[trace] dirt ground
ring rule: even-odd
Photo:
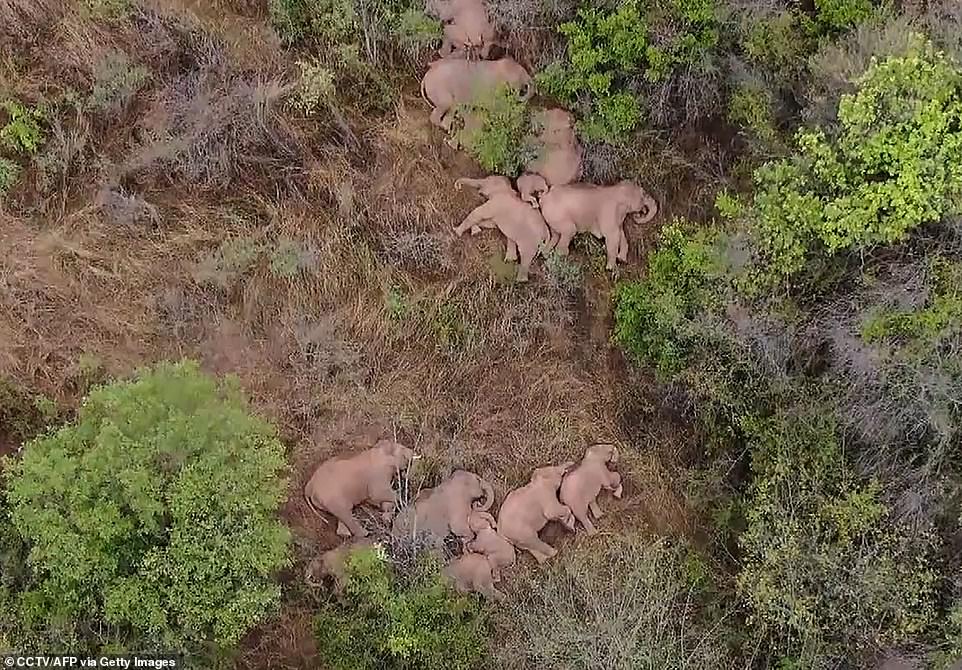
[[[115,377],[163,359],[195,358],[211,373],[237,375],[257,410],[277,423],[290,452],[290,497],[282,512],[295,534],[295,557],[280,613],[248,636],[237,657],[239,668],[316,668],[310,624],[312,597],[301,582],[305,562],[336,543],[332,526],[321,523],[303,503],[302,486],[322,459],[368,447],[381,436],[393,435],[422,452],[426,482],[458,467],[473,469],[493,482],[499,501],[537,466],[579,458],[588,443],[607,440],[621,445],[625,497],[604,502],[603,533],[695,534],[696,523],[687,505],[680,461],[698,447],[690,430],[665,404],[654,381],[630,370],[610,342],[612,277],[605,274],[601,246],[582,240],[572,258],[586,270],[575,288],[560,286],[539,264],[527,286],[514,284],[495,231],[458,240],[450,230],[479,200],[451,189],[455,177],[480,174],[470,161],[450,150],[428,123],[428,110],[420,99],[405,94],[394,113],[357,126],[358,146],[349,150],[330,128],[296,118],[289,129],[290,163],[278,152],[266,164],[273,177],[241,171],[221,187],[198,184],[157,167],[139,171],[130,167],[148,122],[162,112],[156,88],[141,94],[119,124],[95,118],[68,120],[64,133],[83,131],[99,162],[65,170],[61,187],[42,192],[32,174],[0,217],[0,376],[70,407],[77,402],[78,361],[95,359]],[[279,61],[278,48],[258,11],[231,2],[234,11],[206,11],[203,2],[158,2],[158,12],[173,13],[219,37],[238,71],[285,78],[291,65]],[[27,97],[90,69],[90,51],[112,43],[140,49],[131,33],[99,30],[69,18],[49,23],[46,35],[62,38],[53,59],[49,40],[36,39],[24,53],[22,68],[44,76],[19,83],[18,93]],[[663,215],[648,230],[628,229],[633,251],[620,279],[639,273]],[[224,268],[224,240],[262,249],[244,268]],[[556,546],[593,541],[554,527],[546,535]],[[174,77],[178,67],[155,55],[158,71]],[[123,194],[121,214],[114,205],[116,193]],[[59,61],[68,73],[49,71]]]

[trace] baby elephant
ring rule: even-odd
[[[535,470],[528,484],[508,494],[501,507],[498,519],[498,528],[503,537],[519,548],[524,549],[531,553],[540,564],[557,554],[555,549],[540,539],[538,534],[551,519],[560,521],[573,531],[575,519],[570,508],[558,501],[558,491],[564,475],[575,463],[568,462],[558,466],[541,467]]]
[[[490,513],[481,511],[475,511],[470,515],[469,524],[471,529],[475,534],[475,538],[465,546],[468,551],[484,555],[490,564],[494,582],[499,582],[501,578],[501,568],[509,566],[515,562],[516,554],[514,546],[498,533],[496,521]]]
[[[458,237],[470,229],[474,235],[483,228],[498,228],[506,238],[505,262],[518,262],[517,282],[527,281],[531,264],[542,248],[550,242],[550,232],[541,213],[522,200],[510,185],[509,181],[502,177],[490,177],[480,180],[459,179],[456,183],[457,188],[463,184],[474,185],[489,200],[475,209],[453,230]]]
[[[498,601],[503,600],[506,596],[495,588],[491,565],[488,559],[483,555],[474,553],[465,553],[447,565],[443,570],[443,575],[451,581],[458,592],[465,593],[475,592]]]
[[[610,444],[597,444],[588,448],[581,463],[564,477],[560,490],[560,501],[569,507],[577,520],[582,524],[589,535],[593,535],[597,532],[588,514],[589,509],[596,519],[600,519],[603,514],[597,503],[596,499],[602,489],[613,491],[615,497],[620,498],[623,491],[620,474],[609,470],[606,464],[617,462],[617,448]]]
[[[347,578],[346,567],[347,559],[352,552],[358,549],[374,546],[374,542],[367,538],[357,538],[325,552],[311,562],[305,572],[305,580],[309,586],[320,587],[324,578],[330,578],[333,583],[333,589],[336,594],[342,594],[346,585]]]

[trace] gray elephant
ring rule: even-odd
[[[593,535],[597,532],[588,514],[589,509],[597,520],[604,515],[597,503],[597,498],[602,489],[612,491],[615,498],[620,498],[623,491],[620,474],[608,469],[608,463],[617,463],[618,455],[617,448],[610,444],[598,444],[588,447],[580,464],[572,471],[565,475],[561,485],[559,499],[571,509],[576,519],[582,524],[589,535]]]
[[[353,515],[353,507],[365,503],[380,506],[386,517],[392,514],[396,506],[396,494],[392,486],[394,475],[407,468],[416,455],[411,449],[391,440],[381,440],[372,448],[350,457],[336,457],[323,462],[315,471],[305,486],[304,493],[308,506],[323,519],[321,512],[328,512],[338,519],[337,535],[365,537],[368,533],[357,521]]]
[[[555,549],[540,539],[538,534],[549,521],[557,520],[573,531],[575,520],[571,509],[559,501],[558,492],[565,474],[575,463],[567,462],[561,465],[544,467],[535,469],[528,484],[509,493],[502,504],[498,518],[498,532],[515,546],[532,554],[540,564],[557,554]]]
[[[450,129],[453,120],[448,113],[460,105],[472,103],[480,95],[495,91],[499,86],[507,85],[522,93],[527,100],[534,94],[534,85],[531,77],[525,69],[510,57],[496,60],[488,60],[477,61],[457,59],[442,59],[432,62],[421,83],[421,96],[434,107],[430,117],[432,123],[446,130]]]
[[[632,182],[623,181],[611,186],[600,186],[584,183],[554,186],[540,198],[541,212],[552,233],[551,247],[557,249],[560,254],[567,254],[571,240],[578,232],[588,232],[606,241],[607,270],[615,270],[617,260],[626,261],[629,247],[623,226],[626,216],[631,214],[637,224],[642,225],[652,220],[658,212],[657,203],[647,192]]]
[[[404,510],[394,521],[393,532],[397,535],[425,532],[442,541],[450,532],[465,540],[474,539],[474,533],[469,526],[469,518],[473,510],[487,511],[494,503],[494,494],[491,485],[478,475],[464,470],[457,470],[434,489],[423,489],[418,495],[413,505]]]

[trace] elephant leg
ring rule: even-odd
[[[628,257],[629,245],[627,237],[623,230],[621,230],[620,235],[619,247],[617,256],[618,260],[623,262],[627,262]]]
[[[506,597],[503,593],[496,588],[493,583],[491,584],[485,583],[479,591],[486,597],[498,602],[504,601]]]
[[[504,259],[507,262],[514,262],[518,260],[518,247],[515,241],[510,238],[506,238],[506,253]]]
[[[439,127],[446,128],[444,124],[444,117],[448,110],[449,109],[438,106],[434,108],[431,113],[429,118],[432,124]]]
[[[495,207],[491,206],[491,202],[489,201],[475,208],[454,230],[455,234],[459,236],[469,229],[473,232],[474,228],[485,227],[484,222],[490,219],[495,212]]]
[[[548,253],[555,249],[559,241],[560,237],[554,230],[549,229],[549,237],[544,247],[545,254]]]
[[[559,238],[556,247],[557,250],[560,255],[568,255],[570,244],[575,234],[575,229],[569,230],[559,233]]]
[[[604,515],[603,511],[598,504],[596,499],[589,502],[588,506],[593,516],[597,519],[601,519]]]
[[[620,242],[620,235],[607,235],[605,238],[606,252],[607,260],[606,269],[610,271],[616,269],[616,262],[618,254]]]
[[[520,262],[518,272],[517,281],[524,282],[528,281],[528,275],[531,264],[537,254],[538,250],[537,246],[527,243],[519,247],[520,257]]]
[[[557,554],[557,550],[546,543],[536,536],[524,542],[523,548],[533,555],[538,563],[543,563],[553,557]]]
[[[355,537],[366,537],[369,533],[361,526],[353,515],[351,508],[346,506],[334,506],[328,505],[328,510],[339,520],[337,534],[341,536],[348,536],[344,532]]]
[[[588,514],[588,507],[572,508],[572,512],[577,520],[580,522],[589,536],[597,534],[597,531],[592,522]]]
[[[605,487],[613,492],[614,497],[621,498],[623,493],[622,476],[617,472],[611,472]]]

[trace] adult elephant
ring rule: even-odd
[[[500,86],[509,86],[522,93],[526,100],[534,95],[534,86],[531,76],[523,67],[511,58],[480,61],[444,58],[431,63],[421,82],[421,96],[435,107],[430,116],[431,123],[449,131],[452,121],[448,113],[460,105],[472,103],[481,94],[494,91]]]
[[[574,466],[574,462],[567,462],[558,466],[548,466],[535,469],[528,484],[509,493],[502,504],[497,521],[498,531],[502,536],[514,545],[531,553],[540,564],[557,554],[555,549],[540,539],[539,533],[550,520],[558,520],[571,530],[574,530],[575,518],[570,508],[560,502],[558,498],[558,492],[565,474]]]
[[[541,212],[552,233],[551,247],[557,249],[560,254],[567,254],[571,240],[578,232],[588,232],[605,240],[608,270],[615,270],[617,260],[626,261],[628,253],[628,241],[623,228],[624,219],[630,214],[638,225],[642,225],[651,221],[658,212],[657,202],[643,189],[630,181],[623,181],[611,186],[601,186],[584,183],[554,186],[540,198]]]
[[[328,512],[338,519],[337,535],[363,537],[368,534],[353,515],[353,508],[365,502],[380,506],[385,515],[392,514],[396,506],[396,493],[392,486],[394,476],[406,468],[417,457],[411,449],[391,440],[381,440],[372,448],[349,457],[336,457],[323,462],[314,473],[306,485],[304,492],[307,503],[322,518],[320,512]]]
[[[475,533],[470,527],[469,518],[474,510],[487,511],[494,503],[494,493],[490,484],[477,474],[462,470],[457,470],[435,488],[422,490],[417,497],[415,503],[395,519],[393,531],[396,535],[414,532],[426,532],[442,541],[450,532],[465,540],[473,540]]]

